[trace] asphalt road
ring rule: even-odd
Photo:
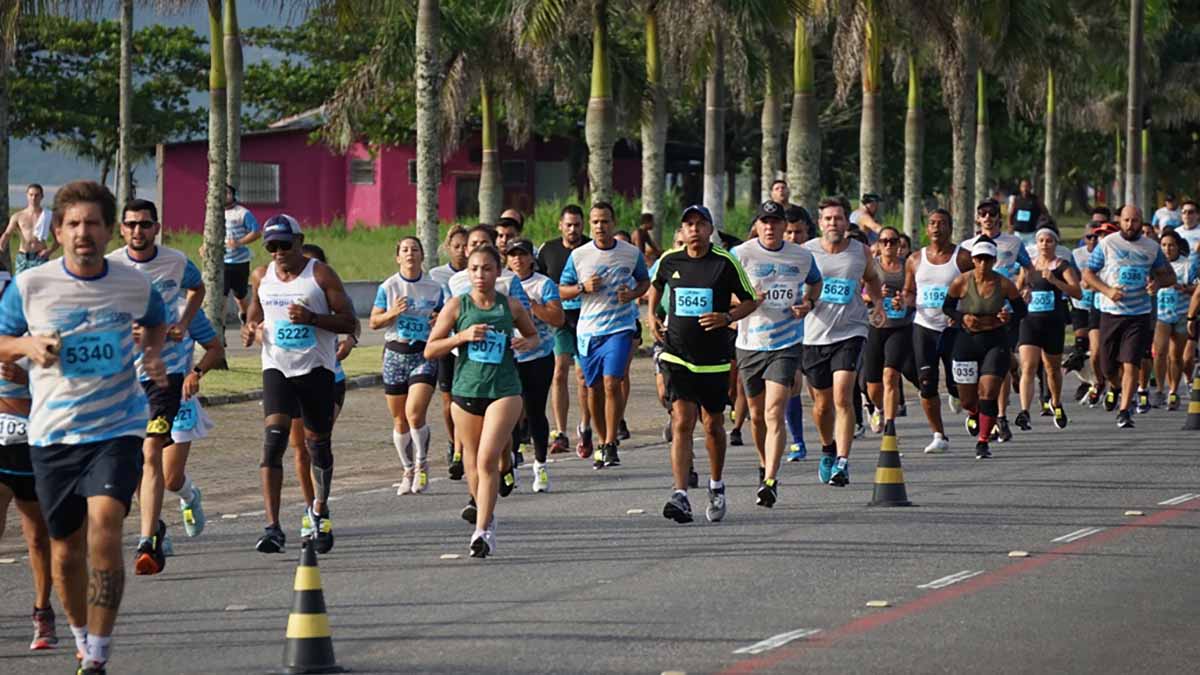
[[[864,438],[854,449],[851,486],[840,489],[817,484],[814,460],[784,466],[779,504],[772,511],[755,506],[756,460],[751,447],[732,448],[726,475],[730,505],[726,522],[677,525],[660,516],[670,483],[665,447],[658,436],[664,416],[654,402],[647,360],[635,364],[634,438],[622,445],[623,467],[596,472],[572,455],[551,465],[552,493],[533,496],[527,467],[517,493],[499,503],[497,555],[482,562],[466,557],[470,528],[458,518],[466,487],[445,479],[440,458],[429,494],[397,498],[392,487],[399,473],[380,389],[352,391],[335,435],[335,549],[319,562],[338,661],[355,672],[492,673],[1022,672],[1155,673],[1195,672],[1200,581],[1196,536],[1200,521],[1200,436],[1180,431],[1184,413],[1151,412],[1131,431],[1117,430],[1110,414],[1070,405],[1071,428],[1056,432],[1044,417],[1010,443],[994,446],[995,459],[979,463],[957,420],[951,429],[952,453],[940,457],[920,453],[928,438],[921,417],[900,419],[899,432],[911,509],[868,508],[879,437]],[[288,486],[288,553],[265,557],[252,549],[262,526],[256,472],[261,443],[258,406],[242,404],[213,409],[219,431],[195,451],[191,474],[204,487],[210,527],[196,541],[183,538],[176,511],[167,512],[178,553],[159,577],[129,577],[109,673],[258,673],[280,667],[298,552],[299,492]],[[0,545],[0,589],[0,673],[64,673],[74,668],[64,616],[60,613],[61,648],[55,653],[28,654],[30,581],[16,529]],[[439,458],[445,435],[436,423],[434,447]],[[703,490],[691,492],[694,509],[703,513]]]

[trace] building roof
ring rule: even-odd
[[[290,116],[282,118],[268,124],[266,128],[243,131],[242,138],[248,137],[300,131],[310,131],[321,127],[326,121],[324,105]],[[167,142],[162,145],[167,147],[208,141],[208,136],[204,135],[198,137]]]

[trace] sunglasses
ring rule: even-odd
[[[982,209],[977,211],[977,215],[981,217],[989,216],[992,217],[999,217],[999,211]]]
[[[268,252],[273,253],[277,251],[290,251],[293,247],[293,243],[290,241],[272,241],[266,243],[265,247]]]
[[[879,244],[885,246],[898,245],[900,240],[897,238],[881,238],[877,240]]]
[[[146,220],[140,221],[126,221],[122,223],[123,226],[132,229],[152,229],[158,224],[154,221]]]
[[[1194,214],[1198,212],[1196,209],[1183,209],[1181,214]]]
[[[1096,234],[1088,234],[1083,238],[1086,240],[1093,240],[1098,239],[1098,235]]]

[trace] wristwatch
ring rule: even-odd
[[[727,326],[735,322],[729,311],[722,314],[726,322]]]
[[[202,379],[205,373],[200,366],[196,366],[192,369],[192,373],[197,375],[197,379]]]

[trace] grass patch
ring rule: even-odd
[[[262,388],[262,369],[260,356],[256,354],[252,356],[232,357],[228,359],[229,370],[215,370],[208,373],[202,381],[201,394],[208,396],[234,394]],[[354,349],[342,364],[348,378],[380,372],[382,346],[369,347],[365,346]]]

